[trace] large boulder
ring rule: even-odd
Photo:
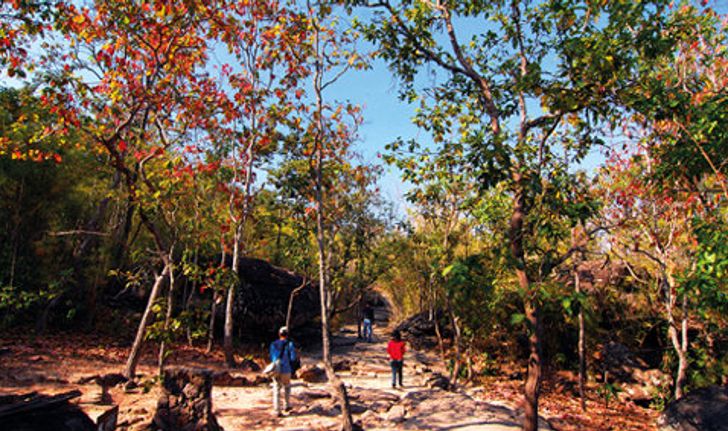
[[[435,312],[435,317],[431,320],[428,311],[413,315],[398,325],[395,329],[401,332],[402,336],[416,349],[429,349],[437,346],[435,319],[437,319],[439,323],[441,335],[446,338],[451,337],[452,333],[442,312]]]
[[[647,369],[647,364],[639,358],[635,356],[631,350],[623,344],[614,342],[609,342],[602,347],[601,352],[601,363],[603,372],[607,372],[610,377],[620,381],[628,381],[632,379],[632,375],[635,369]]]
[[[235,313],[241,329],[240,337],[246,341],[256,342],[270,341],[276,338],[278,329],[285,323],[290,294],[304,282],[303,277],[285,269],[274,266],[264,260],[249,258],[241,258],[239,265],[241,282],[236,296]],[[319,338],[319,325],[315,322],[320,314],[320,301],[315,285],[310,282],[296,294],[293,304],[290,328],[292,338],[298,342]]]
[[[259,373],[244,373],[236,372],[220,371],[213,374],[213,383],[215,386],[238,387],[245,387],[258,386],[264,384],[270,383],[271,379],[270,377]]]
[[[301,367],[296,373],[297,377],[306,382],[311,383],[323,383],[328,381],[325,370],[317,365],[310,364],[306,364]]]
[[[616,383],[620,389],[619,397],[624,400],[629,400],[637,403],[644,404],[651,402],[661,389],[670,383],[670,377],[659,369],[650,369],[646,362],[637,357],[628,347],[620,343],[610,342],[603,346],[599,355],[602,372],[610,383]]]
[[[692,391],[680,399],[669,403],[658,419],[658,426],[661,431],[728,431],[728,386],[712,386]]]
[[[261,342],[269,342],[277,338],[277,330],[285,324],[290,294],[304,283],[304,278],[300,275],[260,259],[248,258],[241,258],[238,265],[240,282],[237,288],[234,309],[234,319],[237,332],[235,336],[247,343],[257,344]],[[292,339],[297,342],[320,341],[320,326],[316,320],[320,315],[320,302],[315,280],[309,280],[301,290],[297,291],[293,304],[290,327]],[[125,288],[116,294],[110,301],[112,307],[142,311],[146,304],[149,293],[145,283],[141,283],[139,288],[133,287]],[[191,302],[192,307],[208,307],[207,301],[211,299],[212,289],[208,289],[201,293],[192,291]],[[224,303],[217,307],[216,325],[216,333],[222,336],[225,309],[223,296],[215,298]],[[232,267],[232,256],[226,256],[226,268]],[[178,282],[182,284],[192,282],[184,277],[179,277]],[[209,265],[216,267],[218,260],[210,260]],[[204,260],[200,264],[206,266]]]
[[[210,370],[187,367],[180,367],[176,366],[165,368],[163,378],[163,392],[158,401],[157,408],[152,424],[147,428],[151,431],[222,431],[213,413],[211,391],[213,384],[213,374]]]
[[[65,431],[95,431],[97,426],[78,406],[69,401],[81,395],[80,391],[72,391],[66,394],[52,395],[38,394],[34,392],[26,394],[4,395],[0,396],[0,409],[4,410],[0,416],[0,429],[5,430],[38,431],[52,430]]]
[[[426,380],[425,384],[427,387],[432,389],[437,388],[444,390],[448,390],[451,385],[449,379],[445,376],[439,373],[434,373]]]

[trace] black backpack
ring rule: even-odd
[[[301,362],[299,356],[297,355],[295,359],[295,360],[290,361],[290,363],[292,371],[291,375],[294,377],[297,370],[301,368]],[[290,358],[290,353],[289,355],[289,360]]]

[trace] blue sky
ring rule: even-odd
[[[414,113],[414,106],[406,104],[398,99],[398,87],[395,79],[381,60],[375,60],[372,69],[364,71],[353,71],[345,75],[331,88],[330,96],[339,100],[345,99],[362,106],[364,121],[359,130],[359,139],[354,149],[367,161],[382,164],[376,154],[385,152],[385,146],[400,137],[407,139],[415,138],[430,142],[427,132],[419,130],[410,120]],[[404,201],[403,194],[408,188],[400,179],[400,174],[396,168],[384,165],[384,172],[380,189],[386,199],[393,202],[398,212],[403,212]]]
[[[414,114],[414,107],[398,99],[398,83],[383,61],[374,59],[369,70],[351,72],[343,76],[329,91],[327,97],[342,100],[348,100],[363,107],[364,123],[360,126],[359,133],[360,138],[355,147],[356,151],[367,161],[381,163],[376,154],[386,151],[384,147],[399,137],[406,139],[416,139],[425,144],[432,142],[429,133],[420,130],[411,123],[411,118]],[[401,181],[399,172],[393,167],[383,166],[385,171],[380,184],[384,197],[394,203],[401,215],[405,206],[403,194],[409,187]],[[592,170],[604,160],[596,151],[583,166],[588,170]],[[728,13],[728,1],[709,1],[709,5],[722,15]],[[483,22],[468,22],[463,31],[471,34],[477,30],[481,30]],[[4,85],[13,85],[14,81],[1,76]],[[358,43],[363,50],[372,48],[362,41]],[[365,19],[365,12],[358,11],[360,18]]]
[[[344,76],[336,85],[332,87],[328,96],[341,100],[348,100],[363,106],[364,123],[359,130],[360,139],[355,148],[367,161],[382,162],[376,158],[377,153],[384,152],[384,147],[399,137],[406,140],[414,138],[425,144],[432,142],[427,132],[420,130],[411,123],[415,107],[398,99],[398,82],[382,60],[374,60],[369,70],[351,72]],[[384,166],[385,172],[380,184],[385,198],[393,202],[401,215],[406,205],[402,194],[409,188],[402,180],[396,168]],[[603,163],[604,157],[599,150],[594,149],[582,164],[581,168],[591,172]],[[708,1],[708,6],[724,16],[728,13],[728,0]],[[471,34],[481,29],[473,27],[474,25],[483,26],[482,20],[478,23],[470,22],[460,29],[466,34]],[[366,12],[358,11],[359,17],[364,20]],[[361,47],[367,50],[367,46],[360,42]],[[530,112],[535,112],[534,108],[529,108]],[[693,1],[695,5],[700,1]]]

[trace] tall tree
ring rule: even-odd
[[[316,3],[307,0],[307,6],[311,31],[310,42],[311,92],[314,102],[311,119],[307,126],[307,142],[311,156],[316,222],[316,243],[318,255],[319,296],[321,305],[322,353],[325,370],[330,383],[338,399],[342,414],[342,429],[349,431],[354,427],[346,388],[343,381],[335,374],[331,353],[330,338],[330,324],[331,312],[334,306],[331,286],[330,261],[332,251],[331,245],[334,238],[325,222],[327,218],[324,191],[327,180],[324,176],[327,161],[345,155],[354,137],[355,128],[358,123],[358,108],[339,102],[328,102],[325,98],[325,90],[336,82],[350,68],[362,65],[356,52],[351,50],[352,39],[350,35],[339,31],[337,18],[332,13],[331,5],[324,1]]]
[[[657,164],[644,149],[628,157],[614,157],[604,173],[606,189],[605,193],[610,204],[605,207],[605,216],[613,226],[610,238],[610,252],[628,264],[634,274],[647,274],[643,279],[636,275],[637,280],[654,289],[667,324],[667,337],[673,348],[677,359],[674,388],[675,399],[682,398],[687,383],[689,359],[689,326],[698,314],[695,309],[701,302],[702,290],[688,281],[694,278],[698,263],[697,238],[691,221],[696,214],[707,214],[697,194],[681,193],[676,195],[668,188],[659,187],[652,178]]]
[[[229,192],[229,223],[232,236],[232,271],[238,275],[240,258],[251,250],[244,243],[244,236],[248,221],[252,213],[255,197],[253,186],[256,176],[255,171],[260,159],[274,152],[279,139],[296,109],[294,102],[301,98],[301,80],[309,71],[300,63],[304,57],[302,44],[306,36],[306,21],[301,13],[277,1],[258,1],[254,2],[233,2],[227,14],[214,16],[213,20],[219,24],[221,39],[235,58],[235,63],[223,65],[221,70],[232,92],[229,109],[222,113],[221,123],[229,123],[229,129],[224,141],[227,167],[232,174],[226,187]],[[246,281],[239,278],[228,287],[225,306],[224,347],[227,366],[235,366],[232,347],[235,294],[235,284]]]
[[[687,384],[690,346],[689,327],[697,315],[705,315],[705,308],[720,307],[722,302],[712,289],[700,289],[705,274],[698,270],[701,265],[701,248],[713,248],[714,244],[700,244],[713,236],[698,235],[701,231],[725,224],[725,214],[719,209],[728,197],[728,184],[725,171],[728,146],[726,102],[724,70],[728,62],[725,46],[726,20],[703,2],[702,6],[685,3],[676,6],[670,14],[668,23],[676,41],[673,56],[644,59],[639,81],[620,98],[633,115],[626,120],[627,140],[634,139],[637,145],[625,145],[623,154],[615,153],[610,162],[609,181],[613,205],[608,208],[608,214],[615,217],[619,228],[613,236],[613,251],[635,266],[644,267],[659,291],[668,327],[668,337],[677,358],[674,397],[681,398]],[[647,265],[636,265],[635,256],[648,261]]]
[[[536,431],[542,363],[539,283],[554,265],[533,265],[528,256],[544,230],[539,230],[540,208],[537,202],[552,182],[552,174],[564,171],[550,162],[564,154],[570,163],[580,162],[594,141],[590,130],[595,118],[612,115],[610,99],[629,83],[639,55],[656,56],[671,46],[664,33],[666,1],[642,2],[541,1],[456,2],[443,0],[404,2],[381,1],[352,3],[374,7],[372,21],[361,24],[366,36],[378,45],[380,53],[403,83],[402,98],[420,102],[420,111],[414,122],[431,132],[436,143],[455,139],[467,144],[466,157],[477,171],[483,190],[502,182],[512,198],[509,231],[510,261],[524,299],[526,320],[530,329],[528,371],[524,392],[524,430]],[[417,78],[424,65],[440,72],[425,84]],[[547,256],[558,262],[563,257]],[[541,109],[533,105],[540,99]],[[565,138],[567,129],[572,139]]]
[[[421,298],[427,298],[429,317],[435,321],[442,357],[446,359],[445,351],[439,327],[439,317],[435,313],[441,306],[447,312],[454,335],[455,359],[451,374],[451,383],[455,386],[461,366],[461,318],[454,304],[456,293],[454,278],[463,282],[467,277],[449,276],[457,261],[459,270],[463,268],[461,259],[466,260],[468,256],[457,255],[456,250],[462,241],[467,238],[467,215],[468,207],[477,198],[478,192],[477,187],[462,166],[463,146],[457,142],[447,142],[438,154],[422,149],[415,143],[397,142],[389,146],[393,153],[385,156],[385,160],[398,166],[403,172],[403,178],[415,185],[407,194],[407,198],[415,205],[415,211],[422,224],[419,228],[421,237],[429,237],[428,251],[430,256],[427,266],[426,281],[422,287]],[[454,275],[463,274],[468,271],[455,271]]]
[[[675,191],[682,189],[696,193],[706,203],[717,200],[716,195],[722,194],[722,199],[728,199],[728,182],[726,178],[726,155],[728,151],[728,115],[725,108],[728,98],[724,90],[728,81],[724,72],[728,64],[728,54],[725,48],[727,23],[724,17],[711,8],[684,3],[676,7],[671,16],[671,26],[678,39],[674,57],[663,58],[642,74],[634,89],[624,96],[625,103],[635,114],[630,118],[649,131],[651,139],[642,142],[654,162],[652,177]]]
[[[56,28],[67,40],[67,44],[49,48],[38,63],[43,67],[45,87],[41,99],[60,120],[51,130],[45,130],[37,139],[43,139],[50,134],[63,135],[71,128],[80,130],[90,143],[88,150],[103,155],[99,158],[118,175],[131,205],[135,206],[142,224],[149,233],[162,270],[158,272],[125,369],[125,373],[129,378],[134,375],[141,343],[151,316],[150,310],[172,265],[170,255],[172,242],[163,207],[156,202],[160,192],[157,182],[150,174],[150,166],[176,149],[180,139],[190,128],[193,119],[206,112],[201,90],[210,90],[209,81],[203,71],[207,58],[207,34],[211,27],[207,18],[213,7],[199,4],[156,2],[139,4],[135,2],[100,2],[81,8],[71,4],[58,3]],[[206,95],[211,104],[219,102]]]

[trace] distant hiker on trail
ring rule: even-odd
[[[280,328],[279,333],[279,339],[271,343],[270,348],[270,359],[272,363],[279,361],[279,365],[278,372],[273,374],[273,404],[274,412],[277,416],[281,417],[280,394],[281,386],[284,390],[284,411],[288,412],[290,408],[291,377],[294,370],[292,364],[298,361],[293,343],[288,340],[288,330],[285,326]]]
[[[392,371],[392,388],[396,388],[397,379],[401,388],[402,386],[403,362],[404,354],[406,350],[405,342],[401,339],[401,335],[400,331],[396,330],[392,334],[392,338],[388,344],[387,351],[391,359],[390,363]]]
[[[368,342],[372,341],[373,330],[374,316],[374,311],[370,304],[367,304],[364,308],[362,312],[363,324],[363,336]]]

